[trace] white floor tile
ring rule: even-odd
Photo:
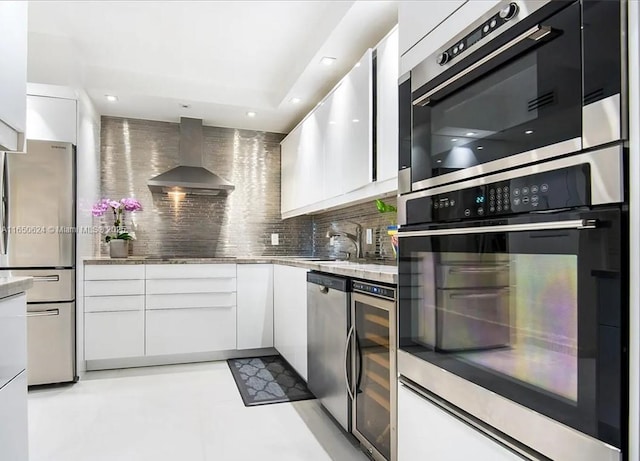
[[[226,362],[208,363],[95,372],[87,373],[85,379],[73,385],[30,391],[29,397],[30,461],[247,461],[251,460],[270,461],[363,461],[367,459],[321,408],[316,400],[251,407],[244,407]]]

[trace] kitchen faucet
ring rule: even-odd
[[[356,248],[356,259],[360,259],[363,257],[362,242],[362,225],[355,223],[356,227],[355,235],[347,232],[341,231],[335,231],[332,229],[329,230],[326,235],[327,238],[338,237],[345,237],[352,241]]]

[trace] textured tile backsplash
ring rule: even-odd
[[[345,237],[334,237],[332,246],[330,239],[326,237],[327,232],[332,229],[336,231],[344,231],[355,235],[356,223],[361,225],[363,229],[363,250],[366,256],[376,258],[376,257],[393,258],[392,248],[389,236],[387,234],[387,226],[397,223],[396,213],[379,213],[376,208],[375,199],[365,203],[313,216],[314,240],[313,238],[314,255],[319,257],[342,258],[346,256],[343,252],[348,252],[355,258],[355,245]],[[371,245],[364,244],[366,235],[366,229],[372,229],[373,237]],[[396,206],[396,197],[382,199],[385,203]]]
[[[133,224],[137,239],[132,246],[132,255],[169,254],[199,257],[210,256],[311,255],[313,250],[313,221],[311,217],[301,217],[282,221],[280,217],[280,142],[284,135],[280,134],[205,126],[203,131],[204,141],[204,166],[234,184],[236,189],[226,197],[188,196],[175,200],[166,194],[152,194],[147,186],[147,180],[178,165],[179,123],[173,123],[110,117],[102,117],[101,150],[102,159],[101,186],[103,196],[112,198],[135,197],[142,203],[145,211],[128,214],[127,225]],[[271,246],[271,233],[279,233],[279,246]],[[108,247],[103,242],[98,253],[108,255]]]

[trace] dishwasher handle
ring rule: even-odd
[[[320,292],[324,294],[327,294],[329,292],[329,288],[325,286],[320,286],[319,289]]]

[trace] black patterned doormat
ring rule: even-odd
[[[304,381],[280,355],[253,358],[237,359],[228,359],[227,361],[245,406],[251,406],[296,401],[316,398],[308,389]]]

